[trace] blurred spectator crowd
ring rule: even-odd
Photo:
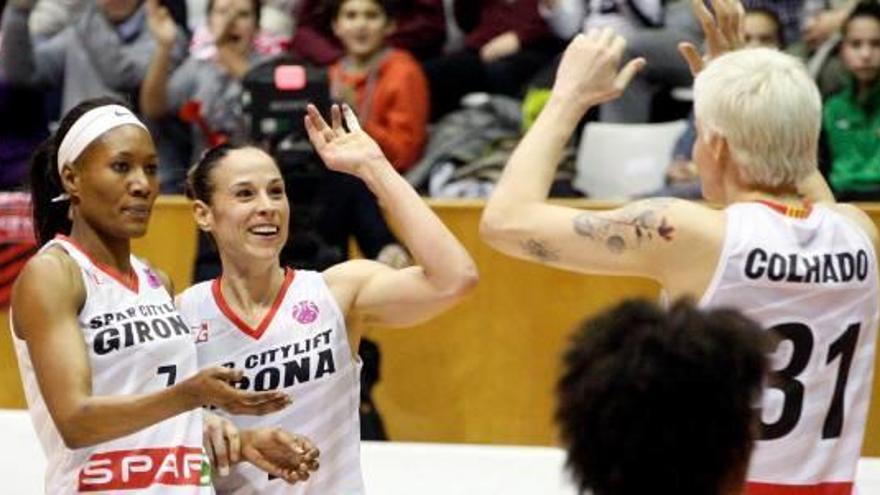
[[[206,148],[221,141],[253,139],[256,131],[249,113],[248,74],[278,59],[305,69],[305,80],[320,79],[329,101],[348,103],[397,168],[425,195],[437,197],[486,197],[518,139],[540,111],[552,87],[556,64],[567,40],[589,28],[611,26],[627,39],[628,57],[644,56],[649,62],[621,98],[603,105],[585,118],[587,133],[591,122],[632,125],[687,119],[690,123],[663,160],[663,185],[650,193],[698,198],[699,182],[690,156],[694,137],[689,88],[693,79],[676,49],[679,41],[701,42],[700,28],[685,0],[0,0],[0,191],[22,186],[29,156],[61,114],[85,98],[112,94],[130,103],[150,126],[160,151],[163,193],[180,193],[187,166]],[[746,0],[745,38],[748,45],[774,47],[802,58],[825,98],[820,164],[836,194],[843,200],[880,200],[880,8],[876,1],[830,0]],[[579,142],[572,142],[552,191],[557,196],[583,196],[576,184]],[[278,72],[289,75],[296,87],[297,72]]]

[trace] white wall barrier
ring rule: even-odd
[[[563,470],[564,453],[558,448],[448,444],[381,442],[364,442],[362,450],[362,462],[368,493],[375,495],[532,495],[538,493],[545,495],[576,495]],[[0,410],[0,481],[0,493],[7,495],[38,495],[43,493],[44,458],[26,410]],[[858,478],[859,495],[880,494],[880,458],[862,458]]]

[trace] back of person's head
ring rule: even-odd
[[[118,105],[129,107],[125,103],[111,97],[101,97],[83,101],[70,110],[61,120],[57,131],[40,145],[31,158],[30,187],[32,197],[34,229],[39,246],[45,244],[57,234],[69,234],[72,224],[67,213],[71,204],[67,201],[52,201],[65,193],[58,170],[58,151],[65,136],[78,119],[91,110],[108,105]]]
[[[713,134],[725,138],[732,157],[739,167],[740,180],[750,185],[766,188],[792,187],[816,169],[822,109],[819,91],[801,62],[795,58],[775,50],[764,48],[755,48],[731,52],[712,61],[699,74],[694,83],[696,121],[700,139],[708,140]]]
[[[741,487],[757,429],[758,413],[753,406],[759,398],[766,367],[767,344],[764,333],[755,323],[732,310],[700,311],[687,301],[679,301],[667,312],[646,301],[627,301],[579,326],[564,357],[564,371],[558,385],[557,419],[568,454],[567,464],[580,490],[592,490],[595,495],[641,495],[658,492],[680,495],[718,495]]]

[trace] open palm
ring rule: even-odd
[[[361,128],[353,111],[346,104],[342,108],[334,104],[331,109],[331,125],[328,125],[314,105],[309,104],[307,110],[308,114],[305,118],[305,126],[311,142],[326,165],[329,169],[354,175],[358,175],[358,169],[376,160],[387,160],[376,142],[365,132]],[[343,127],[343,113],[345,122]]]

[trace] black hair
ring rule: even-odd
[[[199,200],[210,205],[210,200],[214,190],[214,185],[212,177],[212,173],[220,161],[226,157],[231,152],[237,149],[241,148],[241,146],[227,142],[208,149],[203,153],[198,161],[188,169],[186,180],[185,191],[186,196],[191,200]]]
[[[852,21],[861,17],[868,17],[880,22],[880,3],[874,0],[864,0],[857,3],[846,19],[841,28],[841,33],[845,37]]]
[[[568,454],[566,463],[581,491],[591,489],[595,495],[632,495],[650,493],[673,493],[677,495],[712,495],[743,480],[757,429],[757,413],[752,406],[759,398],[770,346],[765,333],[754,323],[734,310],[699,311],[690,301],[679,301],[667,312],[646,301],[627,301],[579,326],[564,356],[564,370],[557,389],[558,402],[556,416]]]
[[[69,201],[52,202],[53,198],[65,193],[58,170],[58,149],[67,133],[77,120],[90,110],[107,105],[119,105],[129,108],[126,103],[110,97],[101,97],[83,101],[70,110],[62,119],[57,131],[38,146],[30,160],[30,189],[32,197],[32,210],[34,227],[38,245],[42,246],[57,234],[69,234],[72,226],[68,213],[70,205]]]
[[[746,14],[758,13],[766,16],[774,23],[776,35],[779,42],[779,48],[784,50],[787,45],[787,41],[785,35],[785,30],[778,12],[774,9],[769,7],[755,7],[746,9]]]
[[[259,30],[262,2],[261,0],[251,0],[251,5],[254,12],[255,18],[255,22],[257,30]],[[215,2],[215,0],[208,0],[206,7],[206,13],[209,17],[211,15]]]
[[[185,193],[190,200],[199,200],[210,205],[215,186],[213,179],[213,173],[220,161],[227,157],[233,151],[250,148],[261,149],[253,144],[246,144],[229,141],[208,149],[203,153],[198,161],[188,169],[186,180]]]
[[[394,0],[369,0],[379,6],[389,21],[393,20],[400,12],[400,5],[398,1]],[[349,0],[327,0],[324,7],[327,14],[331,20],[336,20],[343,4]]]

